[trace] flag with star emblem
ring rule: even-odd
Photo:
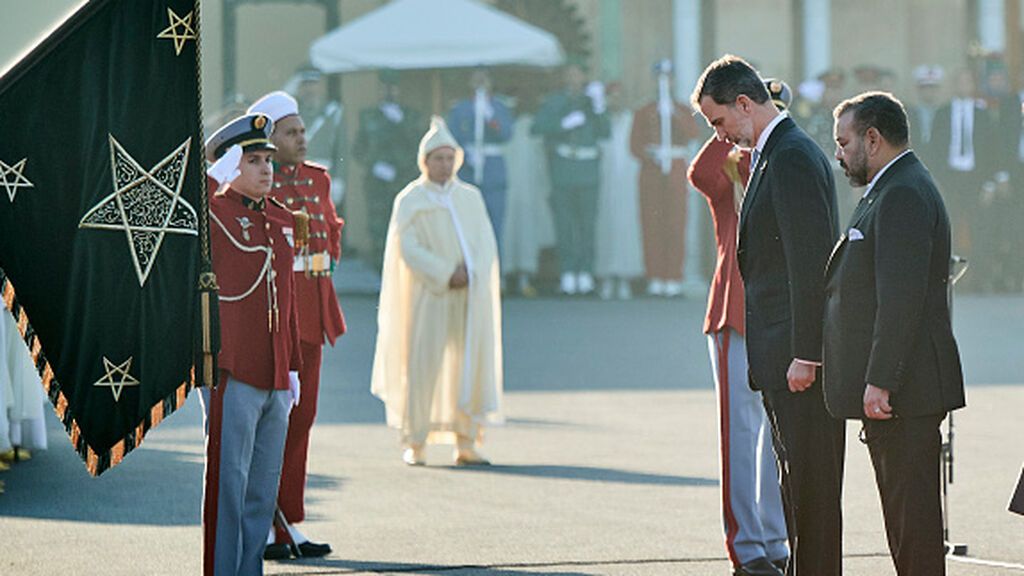
[[[212,375],[217,330],[202,318],[216,318],[214,282],[210,276],[199,84],[198,0],[89,0],[0,77],[0,291],[4,306],[13,314],[55,408],[90,473],[97,475],[120,462],[163,418],[182,405],[189,390],[206,374]],[[17,9],[2,16],[17,19]]]

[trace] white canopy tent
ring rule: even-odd
[[[547,67],[556,66],[564,61],[564,52],[555,36],[499,10],[472,0],[396,0],[326,34],[311,44],[310,55],[312,64],[326,74],[385,68],[399,70],[506,65],[521,65]]]

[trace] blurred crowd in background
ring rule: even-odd
[[[705,242],[688,256],[702,261],[686,267],[686,240],[710,235],[703,212],[688,218],[686,164],[710,133],[686,103],[676,101],[671,62],[661,59],[653,65],[648,100],[631,106],[623,98],[622,84],[596,82],[584,60],[570,57],[549,93],[531,98],[494,72],[482,68],[467,72],[463,98],[445,104],[448,122],[467,155],[459,177],[482,189],[500,246],[506,294],[530,296],[545,292],[627,299],[638,293],[673,298],[687,294],[685,272],[699,276],[705,269],[713,243]],[[1024,92],[1013,87],[1008,67],[998,55],[989,55],[953,70],[923,63],[912,70],[914,93],[898,93],[911,119],[912,146],[939,182],[953,222],[955,253],[968,259],[971,268],[960,288],[973,292],[1020,292],[1024,287],[1024,260],[1015,250],[1023,238],[1018,223],[1024,220]],[[380,71],[378,104],[351,114],[329,97],[324,76],[309,66],[297,72],[284,89],[296,96],[307,119],[308,157],[328,167],[334,179],[334,199],[344,214],[347,168],[358,162],[367,206],[364,214],[345,213],[346,219],[366,218],[372,241],[369,248],[348,255],[379,271],[392,200],[407,183],[419,176],[415,148],[429,121],[429,105],[409,103],[402,98],[400,71]],[[795,91],[791,114],[831,158],[834,151],[832,110],[842,99],[867,90],[889,91],[904,84],[894,71],[876,66],[860,66],[849,70],[833,69],[804,81],[788,81]],[[850,188],[835,162],[842,221],[849,216],[861,192]],[[242,97],[210,119],[211,126],[243,111],[248,100]],[[355,139],[346,139],[346,123],[355,123]]]

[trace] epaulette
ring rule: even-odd
[[[325,173],[329,170],[327,167],[315,162],[309,161],[308,160],[303,162],[303,166],[320,171]]]

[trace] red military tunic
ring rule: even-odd
[[[211,218],[210,229],[212,259],[219,286],[219,308],[221,331],[221,348],[218,361],[222,381],[228,372],[235,378],[256,388],[288,390],[288,371],[301,368],[298,341],[299,336],[291,274],[293,255],[289,236],[294,233],[293,215],[273,202],[265,202],[265,210],[261,212],[245,207],[242,195],[229,187],[210,199]],[[266,277],[273,271],[273,285]]]
[[[690,165],[688,176],[694,187],[706,197],[713,218],[717,249],[716,267],[709,294],[706,319],[704,325],[704,333],[719,332],[732,327],[741,335],[745,333],[743,285],[738,266],[737,243],[738,212],[734,185],[744,186],[749,173],[750,154],[745,151],[736,166],[737,183],[726,167],[733,145],[713,137],[708,140]]]
[[[302,211],[309,215],[309,245],[295,254],[294,276],[303,368],[299,375],[301,386],[300,403],[291,411],[278,496],[278,506],[288,523],[293,524],[305,520],[304,497],[310,431],[314,422],[318,402],[322,347],[325,340],[333,345],[337,337],[343,334],[346,328],[331,277],[332,263],[340,258],[343,221],[338,217],[330,195],[330,178],[324,167],[308,162],[294,166],[278,164],[275,170],[272,196],[294,211]],[[288,542],[288,536],[278,527],[277,542]]]
[[[685,235],[687,196],[686,181],[687,163],[680,149],[699,134],[691,110],[680,103],[675,103],[671,121],[671,150],[673,157],[668,175],[664,173],[660,164],[650,152],[661,146],[661,121],[656,100],[635,111],[630,141],[631,153],[642,163],[638,183],[645,265],[647,277],[668,280],[681,280],[685,250]]]
[[[331,261],[337,261],[341,254],[341,231],[344,223],[337,214],[330,196],[330,177],[323,166],[308,162],[295,166],[278,165],[275,170],[272,196],[285,204],[290,210],[306,212],[310,217],[310,233],[308,249],[296,255],[296,269],[295,277],[300,333],[303,342],[321,344],[326,341],[333,345],[337,337],[345,332],[346,327],[331,278]]]
[[[219,286],[220,352],[218,357],[220,385],[210,393],[208,415],[207,460],[203,510],[204,574],[212,574],[214,569],[221,481],[221,450],[234,450],[231,446],[222,448],[222,427],[226,412],[235,408],[224,401],[228,376],[256,388],[267,390],[289,390],[289,371],[301,370],[299,331],[293,289],[293,251],[288,237],[294,233],[294,219],[290,212],[271,201],[262,201],[262,211],[251,207],[255,203],[229,187],[210,198],[210,235],[212,262]],[[238,537],[234,534],[223,534],[224,539]],[[211,189],[216,189],[216,183],[209,179]]]

